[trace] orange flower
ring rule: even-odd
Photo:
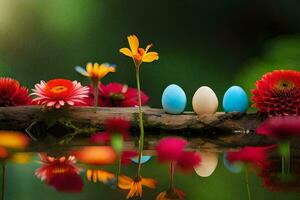
[[[95,184],[98,180],[100,182],[107,183],[112,180],[115,179],[115,175],[112,173],[102,170],[96,170],[88,169],[86,173],[86,178],[87,176],[88,181],[93,181]]]
[[[13,131],[0,130],[0,146],[2,147],[16,149],[23,149],[27,147],[29,143],[29,138],[21,132]]]
[[[120,177],[119,175],[118,187],[123,190],[129,190],[129,192],[126,198],[128,199],[134,197],[142,197],[142,186],[144,186],[148,187],[152,189],[155,189],[157,185],[157,183],[154,179],[144,178],[138,178],[134,179],[134,180],[129,177],[121,175]]]
[[[137,67],[143,62],[151,62],[159,59],[159,56],[157,52],[148,52],[148,51],[152,46],[152,44],[147,45],[147,46],[144,50],[143,48],[139,48],[139,41],[136,35],[131,35],[127,37],[130,48],[122,48],[121,47],[120,52],[129,57],[132,57]]]
[[[170,189],[170,190],[159,193],[157,197],[156,196],[156,200],[180,200],[184,199],[185,195],[186,194],[182,191],[177,189]]]

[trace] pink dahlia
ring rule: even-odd
[[[106,85],[99,83],[98,88],[99,88],[98,97],[98,105],[102,107],[129,107],[138,106],[138,90],[119,83],[110,83]],[[92,85],[90,85],[89,88],[89,97],[87,100],[87,104],[91,106],[94,105],[94,90]],[[141,92],[141,97],[142,105],[146,105],[149,99],[147,95],[142,91]]]
[[[257,134],[264,135],[272,137],[276,139],[286,139],[289,137],[300,137],[300,116],[283,116],[281,117],[273,117],[268,119],[261,124],[256,130]]]
[[[292,70],[275,70],[275,71],[265,74],[262,79],[256,82],[256,89],[252,90],[253,96],[252,98],[253,104],[252,106],[258,108],[259,112],[268,116],[273,116],[296,115],[300,115],[300,72]]]
[[[76,81],[72,81],[64,79],[54,79],[47,82],[41,81],[40,84],[36,84],[32,94],[33,95],[37,96],[33,101],[40,105],[42,105],[48,107],[53,107],[58,109],[66,105],[74,106],[75,105],[85,104],[85,98],[88,97],[88,89],[87,87],[83,87],[80,83]]]
[[[160,140],[156,148],[158,156],[158,160],[162,162],[171,161],[177,161],[181,155],[184,150],[185,146],[187,145],[187,141],[185,139],[178,137],[167,137]]]
[[[30,96],[28,96],[28,90],[24,87],[20,86],[19,82],[13,79],[5,77],[6,78],[0,78],[0,107],[13,106],[30,105],[32,100]]]

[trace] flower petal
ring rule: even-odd
[[[89,76],[86,70],[84,69],[80,66],[75,66],[75,70],[79,73],[84,76]]]
[[[147,53],[143,56],[142,61],[145,62],[151,62],[155,60],[158,60],[159,58],[159,56],[157,52],[150,52],[148,53]]]
[[[132,52],[131,53],[130,49],[126,48],[121,48],[119,51],[125,55],[129,57],[133,57]]]
[[[133,55],[136,55],[139,47],[139,41],[137,37],[138,36],[132,35],[131,35],[127,37],[129,44],[131,50]]]

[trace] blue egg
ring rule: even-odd
[[[170,84],[164,91],[162,97],[162,105],[165,112],[172,114],[178,114],[182,113],[185,109],[187,101],[186,95],[183,89],[177,85],[175,84]]]
[[[147,162],[151,159],[151,156],[142,156],[141,159],[141,164],[143,164]],[[138,163],[138,157],[134,157],[130,159],[135,163]]]
[[[239,164],[231,164],[227,159],[227,153],[224,153],[223,156],[223,161],[224,165],[230,172],[235,173],[240,173],[242,171],[243,165]]]
[[[233,86],[229,88],[224,95],[223,100],[223,108],[225,112],[236,112],[245,113],[247,110],[249,106],[249,104],[248,97],[246,93],[241,87],[237,86]]]

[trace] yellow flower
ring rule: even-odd
[[[129,192],[126,198],[128,199],[134,197],[142,197],[142,186],[144,186],[148,187],[152,189],[155,189],[157,185],[157,183],[154,179],[144,178],[138,178],[134,179],[134,180],[129,177],[121,175],[120,177],[119,175],[118,187],[123,190],[129,190]]]
[[[159,59],[159,56],[157,52],[148,52],[148,51],[152,46],[152,44],[147,45],[147,46],[145,49],[141,48],[139,48],[139,41],[136,35],[131,35],[127,37],[130,48],[122,48],[121,47],[120,52],[129,57],[132,57],[134,60],[135,64],[139,66],[142,62],[151,62]]]
[[[111,180],[115,179],[115,175],[109,172],[102,170],[96,170],[88,169],[86,173],[86,178],[87,176],[88,181],[93,181],[95,183],[98,181],[103,183],[107,183]]]
[[[116,70],[115,66],[108,63],[103,63],[99,65],[98,63],[88,63],[86,66],[86,70],[79,66],[77,66],[76,65],[75,70],[84,76],[89,77],[91,80],[98,81],[102,79],[104,77],[109,73],[111,72],[115,72]]]
[[[168,189],[170,190],[159,193],[157,197],[156,196],[156,200],[180,200],[184,199],[185,195],[186,194],[182,191],[177,189]]]

